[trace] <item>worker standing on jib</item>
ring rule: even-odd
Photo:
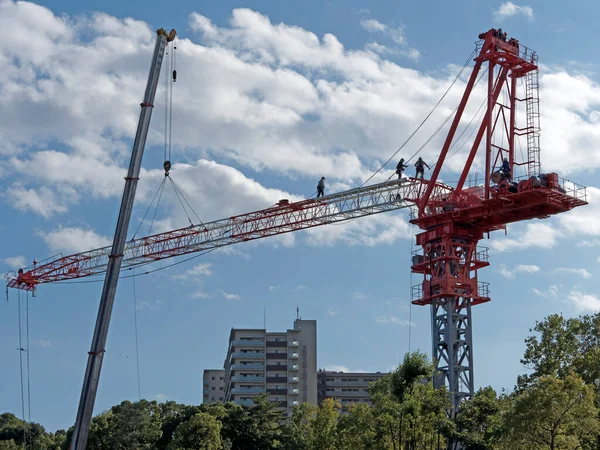
[[[424,175],[424,166],[425,166],[429,169],[431,168],[425,163],[421,157],[419,157],[419,158],[415,164],[416,172],[415,178],[419,178],[419,174],[421,175],[421,179],[423,179]]]
[[[398,175],[398,179],[401,179],[403,171],[408,168],[408,166],[404,164],[404,158],[402,158],[399,162],[396,168],[396,174]]]
[[[320,181],[318,182],[317,189],[318,194],[317,197],[318,198],[322,196],[324,196],[325,182],[325,177],[321,177]]]

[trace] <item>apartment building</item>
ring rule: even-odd
[[[206,404],[217,402],[223,402],[225,398],[225,371],[222,369],[205,369],[203,373],[203,403]]]
[[[327,371],[320,369],[317,374],[318,384],[318,404],[327,398],[333,398],[339,400],[342,406],[342,412],[346,412],[348,407],[353,404],[360,402],[370,404],[370,397],[368,391],[369,384],[383,377],[385,373],[378,372],[374,373],[343,372]]]
[[[224,401],[249,406],[254,405],[253,398],[257,395],[266,393],[268,400],[278,403],[280,408],[290,414],[293,408],[301,403],[317,404],[316,321],[296,319],[292,329],[280,332],[270,332],[264,329],[231,329],[228,349],[224,364]]]

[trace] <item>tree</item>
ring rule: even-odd
[[[221,433],[222,424],[212,416],[206,413],[200,412],[191,417],[188,421],[181,423],[177,428],[174,434],[172,443],[168,446],[169,450],[220,450],[222,447]]]
[[[338,401],[331,398],[326,398],[321,404],[316,413],[312,421],[312,436],[311,449],[318,450],[333,450],[337,449],[337,421],[340,415],[341,405]]]
[[[282,437],[283,450],[310,450],[313,439],[312,428],[312,420],[317,411],[318,407],[307,403],[303,403],[294,408],[290,417],[284,426]]]
[[[568,374],[563,380],[548,376],[539,378],[530,388],[516,395],[515,401],[510,413],[506,415],[509,432],[506,437],[512,448],[562,450],[589,448],[600,431],[597,410],[594,404],[594,392],[590,386],[586,386],[581,378],[573,374]]]
[[[9,444],[11,441],[19,447],[23,446],[26,439],[27,448],[33,450],[50,449],[55,447],[53,436],[45,431],[44,427],[37,423],[28,423],[17,418],[14,414],[8,413],[0,414],[0,442],[4,441],[7,447],[14,444]]]
[[[378,449],[377,434],[375,425],[375,421],[372,409],[370,406],[364,403],[358,403],[350,407],[348,413],[342,416],[339,421],[338,428],[338,434],[339,448],[346,450],[365,450]]]
[[[156,445],[156,450],[165,450],[173,438],[175,431],[180,424],[189,420],[192,416],[200,411],[201,407],[179,404],[173,401],[168,401],[159,405],[160,409],[160,417],[162,434]]]
[[[418,351],[405,354],[403,361],[391,374],[391,391],[401,403],[406,394],[410,392],[417,381],[424,380],[430,380],[432,376],[434,368],[428,360],[426,355]]]
[[[530,368],[531,373],[519,376],[517,384],[520,390],[530,386],[539,378],[545,376],[553,376],[563,379],[572,371],[578,374],[585,383],[596,387],[597,400],[600,400],[599,392],[600,370],[600,313],[592,315],[584,315],[577,318],[566,319],[557,314],[548,316],[541,322],[536,322],[535,328],[529,331],[537,333],[525,339],[526,349],[521,363]]]
[[[503,426],[503,414],[508,407],[509,401],[505,395],[498,399],[496,392],[490,387],[479,389],[471,399],[467,400],[462,403],[458,414],[455,420],[456,426],[456,432],[454,436],[463,446],[464,450],[492,450],[496,448],[501,440],[504,431]]]

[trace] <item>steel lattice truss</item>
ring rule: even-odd
[[[427,186],[427,181],[412,179],[401,179],[362,187],[315,199],[310,199],[292,203],[282,199],[276,206],[258,211],[137,239],[127,242],[121,269],[129,268],[172,257],[209,250],[237,243],[348,220],[412,206],[423,194]],[[60,255],[22,270],[17,275],[13,273],[7,276],[8,287],[31,291],[39,284],[97,275],[105,273],[112,246],[102,248],[67,256]],[[436,182],[433,198],[447,198],[452,191],[451,187]]]

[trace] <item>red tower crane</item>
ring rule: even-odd
[[[282,200],[273,207],[254,212],[129,241],[118,255],[122,260],[121,270],[163,259],[347,220],[416,205],[419,213],[410,221],[424,230],[415,237],[420,249],[412,254],[412,272],[423,275],[423,281],[412,289],[412,303],[431,306],[432,352],[439,374],[434,381],[435,387],[446,386],[451,394],[453,407],[457,410],[461,400],[474,393],[471,307],[490,300],[487,284],[478,280],[478,270],[489,265],[487,249],[478,247],[478,242],[491,231],[504,229],[507,224],[532,219],[541,219],[587,204],[585,188],[551,173],[541,174],[539,138],[540,128],[538,69],[536,53],[492,29],[478,36],[475,65],[430,179],[401,179],[362,187],[319,198],[293,202]],[[109,266],[115,248],[107,247],[71,255],[54,257],[7,276],[8,287],[32,291],[40,284],[104,274]],[[440,182],[438,178],[480,71],[487,64],[487,107],[456,187]],[[464,187],[470,170],[477,157],[482,158],[485,169],[484,185]],[[526,155],[516,158],[517,136],[526,136]],[[518,119],[519,105],[524,105],[525,117],[523,125]],[[518,86],[524,84],[524,98],[517,95]],[[514,177],[517,168],[524,171],[523,177]]]

